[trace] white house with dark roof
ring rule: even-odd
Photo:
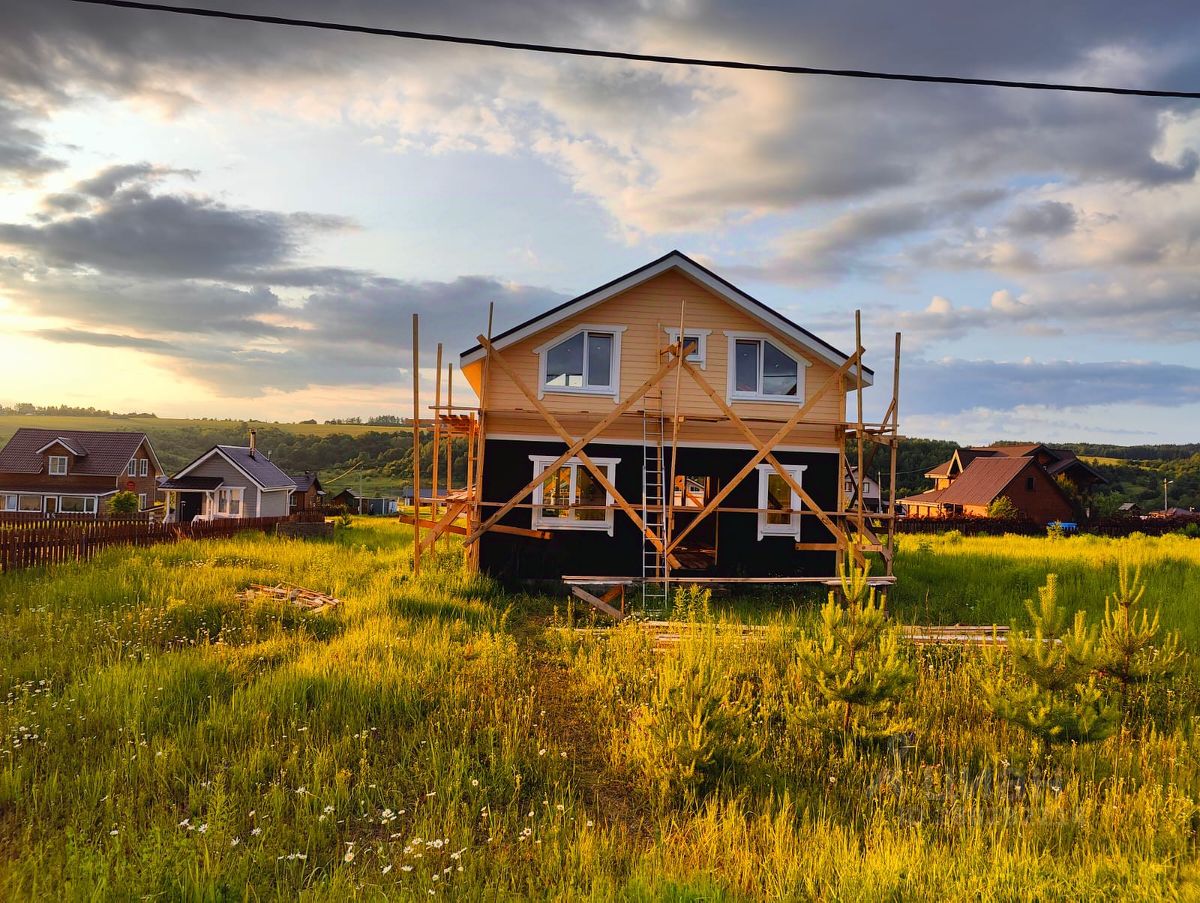
[[[249,446],[216,445],[198,457],[161,485],[160,489],[168,494],[168,520],[185,524],[197,519],[281,517],[290,513],[290,498],[296,487],[296,482],[256,448],[255,432],[251,430]]]

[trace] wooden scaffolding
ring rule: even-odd
[[[399,520],[414,527],[414,568],[419,571],[421,558],[446,534],[463,535],[467,568],[479,568],[479,538],[491,531],[547,541],[553,533],[499,523],[511,510],[533,510],[532,493],[572,458],[588,470],[613,503],[604,505],[567,505],[571,510],[616,511],[628,518],[644,539],[643,567],[637,574],[563,576],[578,597],[616,618],[624,616],[626,588],[641,587],[644,609],[663,610],[672,584],[706,583],[721,584],[838,583],[838,575],[787,577],[717,577],[679,576],[681,545],[704,519],[723,513],[760,514],[800,514],[815,517],[831,535],[831,542],[795,542],[796,551],[834,552],[839,571],[849,561],[866,568],[868,554],[882,560],[882,573],[872,573],[871,582],[887,586],[894,582],[897,450],[899,443],[899,391],[901,334],[895,334],[891,400],[882,418],[873,422],[864,419],[861,312],[855,311],[855,351],[790,414],[767,440],[751,429],[752,419],[740,416],[687,357],[695,349],[691,343],[681,348],[685,335],[682,309],[677,340],[661,347],[659,368],[581,435],[573,435],[491,343],[491,311],[486,335],[476,337],[484,351],[478,406],[453,403],[453,364],[445,370],[446,397],[443,402],[442,346],[438,344],[435,396],[430,419],[421,419],[417,316],[413,316],[413,432],[414,508],[412,514],[402,513]],[[719,419],[734,426],[755,454],[698,511],[693,503],[687,524],[676,530],[677,495],[674,451],[683,417],[678,413],[680,381],[690,378],[712,403]],[[486,446],[489,377],[493,367],[504,373],[531,407],[503,413],[537,414],[567,448],[511,498],[485,499],[482,487]],[[833,427],[839,442],[839,490],[836,510],[824,510],[773,453],[800,424]],[[611,482],[605,469],[593,462],[584,449],[620,419],[637,416],[643,423],[643,497],[631,502]],[[732,507],[722,504],[732,491],[765,462],[801,501],[800,510]],[[868,509],[861,479],[875,468],[881,450],[887,458],[875,471],[889,473],[886,501],[878,511]],[[843,389],[854,418],[819,420],[806,419],[826,394]],[[420,493],[421,431],[431,432],[432,493]],[[454,486],[452,454],[455,437],[467,440],[466,478],[462,486]],[[444,463],[445,480],[439,491],[439,475]],[[588,588],[607,588],[599,596]]]

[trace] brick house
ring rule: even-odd
[[[291,475],[296,487],[291,497],[290,508],[292,512],[314,510],[322,507],[326,493],[323,489],[318,476],[315,472],[306,471],[302,474],[295,474]]]
[[[1056,480],[1060,476],[1071,482],[1079,492],[1085,493],[1096,484],[1106,482],[1105,478],[1069,451],[1049,448],[1039,444],[977,447],[958,449],[950,459],[927,472],[925,476],[934,482],[934,489],[900,500],[909,517],[987,516],[989,507],[998,498],[1007,497],[1023,517],[1039,523],[1074,519],[1075,513],[1073,503]]]
[[[138,494],[140,509],[145,510],[158,502],[157,483],[163,472],[148,437],[140,432],[63,430],[20,428],[0,451],[0,512],[37,518],[62,514],[105,517],[107,500],[121,490]]]

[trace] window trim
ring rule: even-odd
[[[137,458],[131,458],[127,464],[126,475],[129,477],[137,477]]]
[[[213,516],[231,518],[240,518],[245,516],[245,487],[237,486],[222,486],[212,491],[210,498],[210,509],[209,514]],[[232,510],[232,502],[236,499],[238,503],[238,510],[236,514]],[[226,503],[225,511],[221,509],[222,501]]]
[[[47,455],[48,462],[47,466],[49,475],[54,476],[64,476],[68,474],[69,470],[69,458],[65,455]],[[62,461],[62,467],[61,472],[54,469],[56,461]]]
[[[96,496],[82,495],[57,495],[56,510],[58,514],[75,514],[96,515],[98,507],[98,500]],[[72,511],[64,510],[63,505],[63,500],[68,498],[75,499],[81,499],[83,503],[82,511]]]
[[[0,512],[15,512],[19,510],[19,493],[13,492],[11,493],[5,492],[0,494]],[[11,508],[9,505],[9,500],[11,500]]]
[[[790,494],[793,511],[787,525],[767,523],[767,504],[769,477],[773,474],[778,475],[774,466],[770,464],[760,464],[756,466],[759,476],[757,526],[757,540],[761,541],[766,537],[793,537],[796,542],[801,538],[802,510],[802,499],[792,490]],[[803,472],[807,469],[807,465],[788,464],[781,462],[783,468],[803,487]]]
[[[690,363],[696,364],[701,370],[707,370],[707,353],[708,337],[713,331],[709,329],[694,329],[684,326],[684,337],[694,337],[698,339],[698,346],[694,355],[689,355],[687,359]],[[668,327],[663,330],[672,344],[678,341],[679,327]]]
[[[18,507],[16,511],[26,513],[45,513],[45,495],[37,493],[18,493]],[[39,507],[35,509],[21,508],[21,500],[25,498],[33,498],[37,499],[39,503]]]
[[[611,397],[615,400],[620,396],[621,335],[628,327],[616,325],[580,324],[533,349],[539,357],[538,388],[538,399],[544,398],[546,394],[582,395]],[[560,387],[547,385],[547,360],[549,350],[581,333],[589,332],[611,334],[612,338],[612,354],[610,362],[610,385],[603,387]],[[587,341],[585,336],[584,347],[584,362],[586,367],[587,355]]]
[[[608,507],[603,521],[581,521],[574,519],[574,514],[569,518],[543,518],[540,513],[543,506],[543,490],[546,483],[542,482],[533,491],[531,521],[532,529],[580,531],[603,531],[612,537],[615,523],[614,499],[610,493],[605,492],[605,503]],[[615,485],[616,478],[615,469],[622,459],[593,457],[589,455],[590,460],[603,469],[609,482]],[[533,477],[538,477],[558,458],[554,455],[528,455],[529,459],[533,464]],[[572,457],[559,466],[571,468],[570,497],[574,499],[576,489],[578,468],[587,468],[578,457]]]
[[[800,406],[805,403],[806,393],[806,369],[811,366],[811,362],[803,358],[781,342],[777,337],[763,333],[732,331],[726,330],[727,344],[727,402],[732,404],[738,402],[760,402]],[[761,343],[769,342],[782,353],[797,363],[797,392],[796,396],[764,395],[759,392],[751,393],[736,391],[736,345],[739,340],[746,341],[758,341],[760,345],[758,381],[761,388],[763,362],[764,356],[762,352]]]
[[[148,500],[147,493],[138,493],[139,505],[139,511],[145,511],[147,507]]]
[[[148,476],[148,472],[149,458],[139,458],[138,475],[142,477]]]

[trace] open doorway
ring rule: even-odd
[[[709,476],[676,475],[671,495],[672,534],[677,535],[689,526],[717,491],[716,480]],[[681,564],[681,570],[702,571],[713,568],[717,562],[717,520],[719,515],[714,512],[703,519],[685,538],[674,554]]]

